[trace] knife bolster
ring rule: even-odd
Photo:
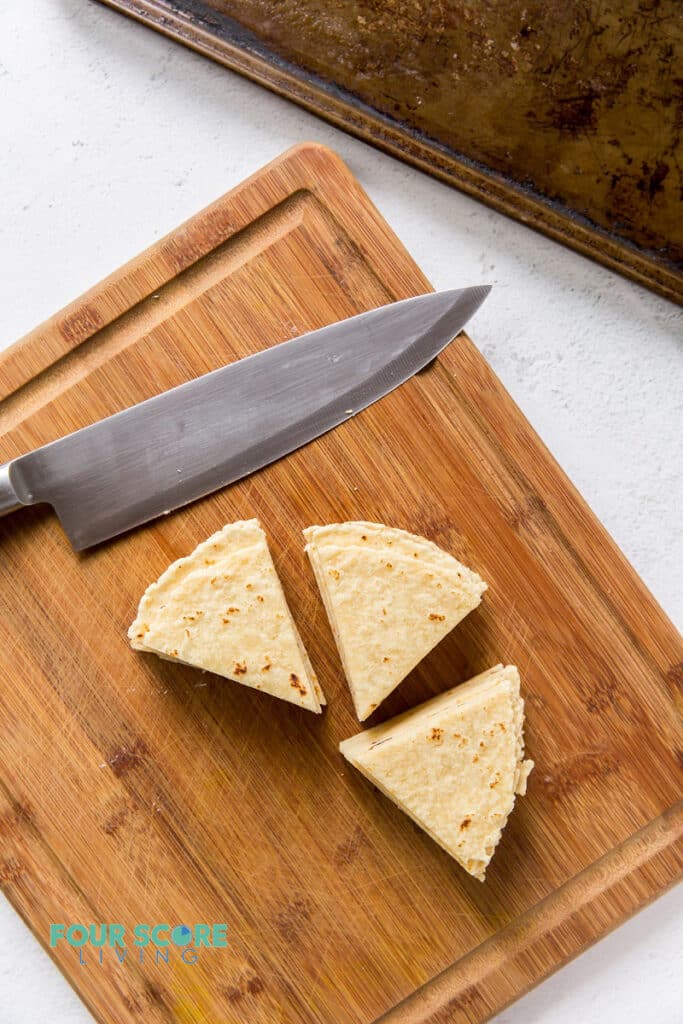
[[[0,515],[4,515],[24,506],[25,502],[20,497],[16,490],[12,481],[12,462],[8,462],[0,465]]]

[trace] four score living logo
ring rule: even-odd
[[[50,947],[55,948],[62,942],[73,948],[80,964],[84,966],[103,964],[107,956],[115,957],[121,965],[128,959],[134,959],[139,962],[169,963],[175,957],[190,965],[197,963],[204,950],[227,948],[227,924],[196,924],[192,927],[182,924],[136,924],[129,933],[124,925],[111,923],[87,924],[73,924],[51,923],[50,928]]]

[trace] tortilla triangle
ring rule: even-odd
[[[364,721],[423,658],[479,603],[486,586],[479,576],[432,543],[403,531],[376,524],[359,522],[307,528],[304,532],[309,556],[334,634],[359,720]]]
[[[257,520],[229,524],[199,545],[191,554],[172,563],[155,583],[148,587],[140,602],[137,616],[128,633],[133,648],[212,672],[317,712],[325,701],[288,606],[268,548],[266,537]]]
[[[533,761],[523,759],[523,704],[517,667],[500,665],[406,713],[340,743],[343,756],[406,813],[471,874],[482,881],[518,794],[523,796]]]

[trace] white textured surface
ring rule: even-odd
[[[289,104],[98,5],[77,0],[5,0],[0,6],[0,301],[3,344],[13,340],[290,145],[309,138],[325,142],[341,153],[437,288],[489,281],[497,287],[472,326],[473,337],[529,418],[674,620],[683,621],[681,340],[683,320],[674,306],[326,125]],[[675,1024],[683,1020],[683,889],[666,896],[499,1017],[500,1024],[575,1024],[575,1020]],[[8,905],[0,899],[0,1021],[4,1024],[83,1024],[91,1018]]]

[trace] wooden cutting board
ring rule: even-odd
[[[347,1024],[482,1021],[671,885],[683,868],[683,651],[674,629],[467,338],[462,337],[428,370],[327,436],[225,491],[78,557],[48,508],[29,509],[0,522],[3,581],[0,662],[0,878],[4,891],[44,946],[52,923],[228,923],[230,945],[185,964],[174,946],[168,964],[93,955],[61,943],[50,953],[98,1020],[111,1023]],[[0,357],[2,458],[6,459],[268,344],[430,286],[340,160],[325,148],[308,145],[292,150],[120,270]],[[527,747],[536,764],[527,796],[516,808],[484,885],[474,880],[340,758],[336,746],[359,729],[300,537],[304,525],[351,518],[382,520],[426,535],[478,570],[491,586],[482,605],[433,652],[381,709],[385,718],[501,660],[519,665],[527,704]],[[267,529],[288,597],[330,703],[320,717],[223,680],[130,651],[125,634],[144,587],[175,559],[226,522],[258,515]]]

